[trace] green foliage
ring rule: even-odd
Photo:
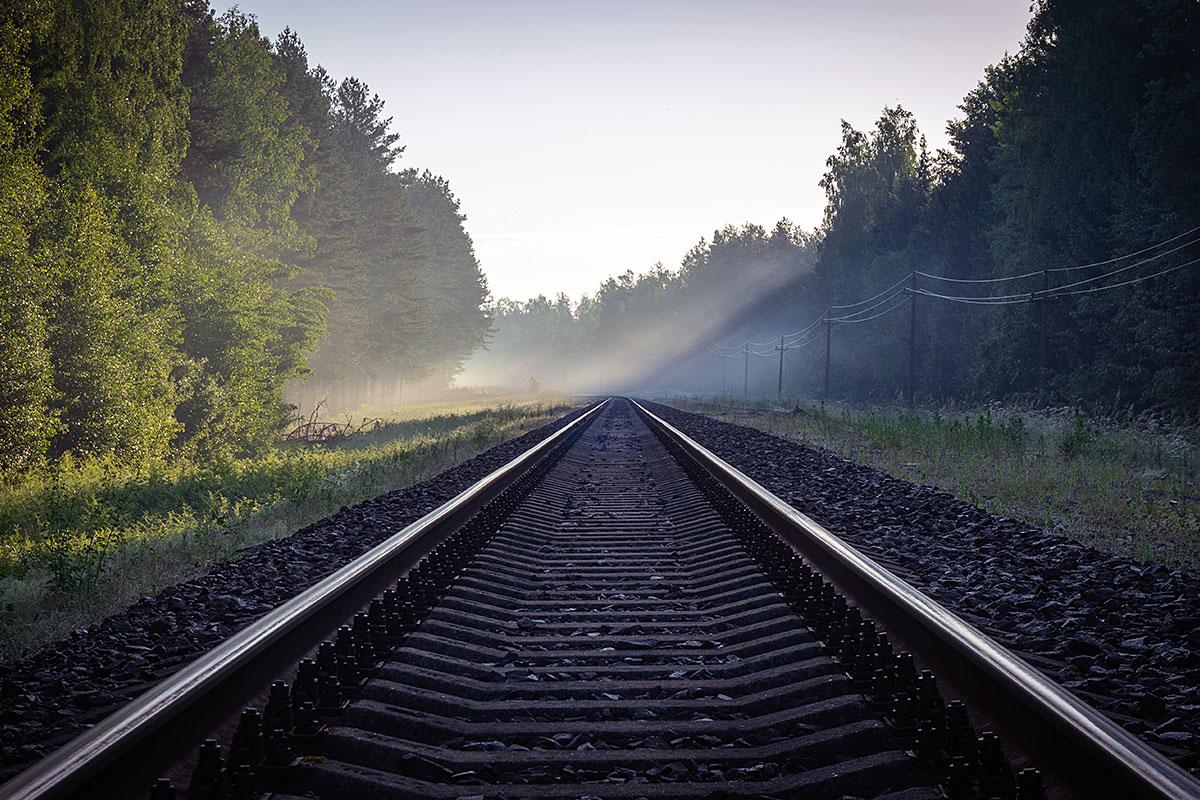
[[[372,365],[382,375],[450,369],[481,343],[487,327],[485,286],[447,182],[427,173],[391,171],[401,151],[379,98],[353,77],[335,86],[319,67],[311,67],[299,38],[289,30],[273,45],[261,36],[254,18],[234,9],[215,17],[206,0],[126,0],[92,4],[60,0],[17,0],[0,11],[0,405],[0,475],[66,457],[105,458],[116,454],[139,469],[174,456],[215,460],[268,449],[289,414],[283,387],[310,375],[308,356],[326,330],[326,365],[351,374]]]
[[[207,8],[189,8],[196,18],[190,21],[182,79],[189,90],[189,144],[182,175],[192,184],[201,203],[210,208],[247,249],[262,252],[287,250],[304,244],[291,210],[299,196],[314,185],[316,170],[304,160],[312,134],[295,120],[283,91],[286,72],[260,35],[254,19],[233,8],[217,19]]]
[[[0,483],[0,617],[6,635],[0,645],[0,661],[101,618],[146,594],[195,574],[213,559],[232,557],[238,549],[294,531],[349,505],[432,476],[449,466],[568,410],[569,406],[522,399],[502,402],[486,397],[458,408],[407,408],[411,416],[329,445],[303,447],[290,442],[249,458],[219,456],[205,463],[179,461],[137,468],[114,455],[83,459],[66,456],[55,464]]]
[[[40,117],[40,105],[29,70],[22,57],[33,38],[45,36],[46,15],[44,2],[14,2],[0,19],[0,409],[0,473],[39,465],[58,423],[48,411],[54,388],[46,331],[46,314],[41,305],[49,279],[41,264],[30,252],[30,235],[45,202],[46,180],[37,167],[35,133]]]
[[[25,53],[40,108],[32,134],[37,143],[39,165],[47,183],[46,204],[29,232],[28,249],[43,276],[38,301],[45,319],[45,338],[55,388],[46,405],[46,420],[56,429],[48,454],[121,452],[134,463],[163,457],[174,430],[171,372],[174,361],[175,317],[164,296],[172,264],[169,195],[186,134],[184,92],[178,84],[181,29],[170,1],[82,5],[58,1],[43,7],[41,34],[29,39]]]
[[[308,68],[306,54],[286,32],[276,44],[288,74],[287,92],[306,114],[325,114],[328,120],[318,127],[318,186],[298,200],[297,214],[316,239],[315,249],[297,262],[305,268],[295,284],[322,291],[328,311],[327,331],[311,361],[315,379],[297,392],[309,408],[357,379],[394,384],[401,380],[420,380],[441,371],[447,379],[457,372],[462,361],[483,344],[490,323],[484,309],[488,291],[456,200],[446,180],[411,168],[395,174],[389,170],[402,153],[379,98],[360,81],[350,78],[335,86],[320,69]]]
[[[1062,457],[1068,460],[1076,459],[1092,450],[1100,437],[1099,431],[1088,423],[1081,413],[1076,411],[1070,426],[1064,433],[1058,444],[1058,450]]]
[[[173,394],[170,379],[171,351],[164,346],[167,335],[162,315],[148,308],[143,288],[127,276],[137,271],[137,257],[120,235],[120,226],[112,202],[90,187],[62,187],[45,217],[45,249],[40,255],[56,283],[46,307],[48,319],[47,330],[56,389],[50,412],[62,424],[52,452],[94,455],[118,451],[132,463],[153,461],[164,455],[174,433]]]
[[[563,411],[568,407],[525,404],[391,422],[335,445],[280,447],[250,458],[217,458],[204,463],[179,462],[139,468],[113,456],[83,459],[65,458],[54,467],[0,487],[0,529],[7,532],[0,540],[0,577],[21,576],[31,569],[47,568],[58,582],[69,584],[102,570],[112,547],[125,542],[194,534],[197,530],[226,528],[235,521],[277,504],[331,503],[352,481],[363,481],[351,491],[357,496],[368,497],[381,486],[372,475],[386,475],[420,448],[465,442],[493,442],[501,433]]]

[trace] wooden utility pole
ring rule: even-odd
[[[744,391],[743,393],[744,399],[748,399],[748,374],[749,352],[749,342],[745,343],[744,356]]]
[[[781,335],[780,342],[778,347],[779,353],[778,388],[778,397],[782,399],[783,377],[784,342],[784,336]]]
[[[1043,277],[1042,296],[1038,299],[1039,321],[1039,351],[1038,384],[1037,407],[1043,407],[1045,400],[1045,382],[1047,335],[1046,304],[1047,300],[1046,293],[1048,289],[1048,270],[1044,269],[1042,273]]]
[[[827,308],[825,313],[826,329],[826,350],[824,380],[824,389],[823,404],[830,399],[830,368],[831,346],[832,320],[830,313],[830,309]]]
[[[908,377],[908,406],[910,411],[915,410],[916,353],[917,315],[917,274],[913,270],[910,274],[910,331]]]

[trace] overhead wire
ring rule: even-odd
[[[954,302],[978,305],[1001,305],[1025,303],[1048,298],[1098,292],[1130,285],[1198,263],[1200,259],[1195,259],[1173,267],[1148,275],[1104,286],[1089,287],[1087,290],[1063,291],[1103,280],[1149,263],[1160,256],[1156,256],[1125,267],[1110,271],[1105,274],[1063,285],[1020,294],[977,297],[948,295],[917,289],[916,294]],[[1159,255],[1166,255],[1188,245],[1182,245]]]
[[[813,342],[818,340],[827,333],[827,329],[821,329],[808,338],[785,345],[784,349],[799,349]]]
[[[830,305],[829,309],[835,309],[839,310],[852,308],[869,303],[879,298],[908,281],[910,278],[907,274],[904,278],[875,295],[869,298],[853,303],[845,305]]]
[[[1097,292],[1136,284],[1200,263],[1200,257],[1191,260],[1146,276],[1141,276],[1115,284],[1099,287],[1094,287],[1055,294],[1049,294],[1050,297],[1078,295]]]
[[[749,340],[736,346],[722,344],[712,339],[692,347],[645,354],[649,357],[664,356],[685,356],[705,352],[724,358],[769,357],[783,350],[796,349],[806,346],[828,331],[828,324],[856,324],[872,321],[895,311],[917,296],[975,305],[1005,305],[1027,303],[1046,298],[1094,293],[1138,284],[1200,263],[1200,257],[1153,273],[1112,284],[1079,288],[1130,271],[1200,242],[1198,237],[1139,261],[1101,274],[1059,286],[1016,294],[981,296],[950,295],[919,288],[902,287],[913,275],[955,283],[987,283],[1009,281],[1032,277],[1048,272],[1064,272],[1110,264],[1160,248],[1200,231],[1199,225],[1162,242],[1122,256],[1086,264],[988,279],[961,279],[915,271],[871,297],[849,304],[830,305],[822,315],[803,328],[782,335],[781,342]],[[836,317],[830,315],[834,310],[858,309]],[[885,306],[881,312],[869,313]],[[771,348],[765,353],[758,348]],[[819,326],[828,323],[824,330]]]
[[[996,297],[992,298],[985,298],[945,295],[918,288],[914,293],[918,295],[955,302],[979,305],[1004,305],[1030,302],[1033,298],[1033,292],[1010,297],[1014,299]]]
[[[1164,252],[1129,265],[1105,273],[1068,284],[1047,289],[1045,293],[1052,293],[1062,289],[1066,289],[1098,281],[1139,267],[1190,246],[1200,241],[1200,237],[1184,243]]]
[[[911,296],[907,292],[903,293],[897,293],[893,298],[902,294],[904,299],[883,311],[868,317],[855,319],[849,317],[843,318],[833,318],[831,322],[842,324],[854,324],[861,323],[873,320],[883,316],[900,307],[911,300]]]
[[[801,330],[783,335],[785,339],[791,337],[801,338],[808,332],[823,322],[825,318],[825,312],[823,314],[807,326]]]
[[[723,353],[713,348],[709,348],[708,352],[719,357],[724,358],[740,358],[742,354],[729,354]]]
[[[1113,284],[1069,291],[1058,291],[1051,289],[1044,292],[1035,292],[1024,296],[1020,299],[1013,299],[997,301],[989,299],[949,296],[918,289],[916,294],[955,302],[982,305],[1001,305],[1026,303],[1045,298],[1050,299],[1055,297],[1070,296],[1099,292],[1134,285],[1200,263],[1199,257],[1145,276],[1141,276]],[[1087,282],[1082,281],[1068,286],[1077,286]]]
[[[1043,271],[1039,270],[1018,275],[989,278],[958,278],[933,274],[920,271],[915,271],[916,275],[930,279],[948,282],[967,284],[977,284],[1019,280],[1042,275]]]
[[[1143,266],[1185,248],[1200,242],[1200,236],[1189,241],[1150,257],[1105,273],[1058,286],[1016,294],[981,296],[960,296],[944,295],[917,289],[917,293],[946,300],[984,305],[991,304],[1023,303],[1046,297],[1056,296],[1060,294],[1070,294],[1061,290],[1096,282]],[[1104,288],[1115,288],[1116,285]]]
[[[1170,238],[1141,249],[1105,260],[1066,267],[1055,267],[1023,273],[1018,275],[986,278],[958,278],[919,271],[915,271],[917,275],[934,280],[966,284],[977,284],[1002,282],[1020,280],[1041,275],[1045,272],[1068,272],[1116,263],[1157,249],[1194,233],[1200,232],[1200,225]],[[1187,246],[1195,242],[1190,242],[1179,247]],[[1175,248],[1169,252],[1173,252],[1180,248]]]
[[[855,312],[840,317],[832,318],[836,321],[844,321],[856,316],[867,313],[889,302],[897,296],[907,293],[908,289],[903,289],[897,292],[872,305]]]
[[[1200,225],[1196,227],[1163,241],[1134,252],[1115,257],[1104,261],[1093,262],[1093,263],[1067,267],[1050,268],[1046,271],[1053,272],[1065,272],[1105,265],[1109,264],[1151,251],[1189,235],[1200,231]]]

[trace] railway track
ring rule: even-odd
[[[866,798],[880,799],[1095,797],[1200,798],[1200,783],[957,618],[841,542],[634,402],[615,398],[598,406],[498,472],[215,649],[69,745],[0,788],[2,798],[98,797],[289,798]]]

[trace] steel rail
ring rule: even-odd
[[[54,800],[71,797],[132,797],[127,770],[132,763],[139,774],[155,776],[190,754],[203,735],[229,717],[230,712],[265,689],[270,677],[280,674],[397,579],[422,554],[526,474],[595,417],[596,412],[609,401],[602,400],[550,436],[342,568],[253,623],[136,698],[81,735],[0,786],[1,800]]]
[[[880,565],[637,402],[631,401],[645,420],[667,434],[682,451],[793,546],[846,595],[914,651],[914,656],[928,665],[996,725],[1007,744],[1033,757],[1046,774],[1050,797],[1107,797],[1194,800],[1200,797],[1200,781],[1013,653]]]

